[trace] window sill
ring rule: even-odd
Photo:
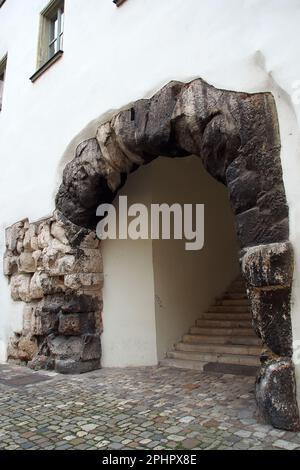
[[[62,49],[61,51],[60,49],[56,54],[38,69],[30,78],[31,82],[33,82],[33,83],[42,75],[55,63],[62,57],[63,53]]]

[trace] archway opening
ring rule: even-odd
[[[204,246],[196,250],[186,250],[186,239],[174,239],[174,235],[169,240],[119,240],[104,240],[101,245],[105,277],[103,296],[104,304],[103,311],[102,362],[103,366],[126,366],[153,365],[165,358],[166,354],[180,338],[192,328],[200,317],[226,289],[233,280],[239,275],[238,246],[233,214],[230,205],[228,191],[225,186],[212,178],[203,167],[201,160],[196,155],[182,159],[170,159],[161,157],[131,175],[114,201],[117,209],[119,196],[127,195],[128,203],[144,203],[150,215],[152,204],[166,204],[170,207],[177,203],[184,210],[185,205],[204,204],[205,209],[204,232]],[[174,234],[174,222],[170,234]]]

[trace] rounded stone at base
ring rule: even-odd
[[[266,421],[276,428],[294,432],[300,430],[300,422],[299,413],[296,396],[296,387],[295,382],[294,367],[291,359],[280,357],[268,360],[262,367],[256,379],[256,398],[259,409],[262,415]]]
[[[59,373],[66,374],[80,374],[96,370],[101,368],[101,363],[100,359],[95,359],[87,361],[77,361],[70,359],[65,360],[55,360],[55,371]]]

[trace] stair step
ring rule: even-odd
[[[243,281],[234,281],[229,287],[229,289],[236,288],[242,288],[246,289],[246,283]]]
[[[234,281],[223,295],[216,299],[214,305],[210,306],[206,312],[201,313],[194,326],[190,329],[189,333],[184,335],[181,340],[175,345],[174,350],[169,351],[161,364],[172,367],[189,368],[215,373],[227,373],[241,375],[255,375],[260,362],[259,358],[262,348],[261,340],[256,336],[252,326],[252,319],[250,302],[247,296],[246,285],[241,276]]]
[[[223,354],[215,353],[206,353],[186,351],[169,351],[167,354],[167,358],[188,360],[204,362],[216,362],[232,364],[255,365],[259,365],[259,357],[248,355]]]
[[[178,342],[175,347],[176,351],[186,351],[206,353],[214,353],[227,354],[251,356],[260,356],[262,347],[253,345],[241,345],[207,344],[194,344],[182,342]]]
[[[241,313],[245,312],[249,312],[251,311],[249,306],[227,306],[221,305],[223,306],[217,305],[215,305],[208,308],[208,312],[205,313],[212,312],[227,312],[232,313],[237,312]]]
[[[240,277],[241,278],[238,278],[233,281],[232,281],[231,285],[244,285],[246,284],[244,278]]]
[[[222,297],[217,298],[217,300],[221,300],[223,299],[230,300],[248,300],[248,298],[246,292],[239,292],[241,293],[233,292],[225,292]]]
[[[261,341],[258,337],[254,336],[222,336],[196,335],[187,334],[183,336],[182,340],[184,343],[199,344],[207,344],[205,343],[214,344],[230,344],[243,345],[241,344],[248,345],[257,345],[257,346],[261,345]]]
[[[247,320],[214,320],[200,319],[196,321],[196,326],[202,327],[223,328],[221,327],[230,328],[251,328],[252,326],[251,321]]]
[[[212,363],[206,363],[203,367],[203,371],[208,374],[212,373],[238,375],[255,377],[259,369],[259,366],[253,366],[237,364],[217,363],[210,362]]]
[[[250,312],[246,312],[238,313],[240,312],[233,313],[223,312],[225,313],[214,312],[211,312],[207,313],[202,313],[199,318],[200,319],[215,320],[244,320],[251,321],[251,314]]]
[[[202,335],[207,336],[205,335],[216,336],[222,336],[226,335],[229,336],[252,336],[256,337],[253,329],[251,328],[212,328],[196,327],[192,327],[190,330],[190,334],[194,335],[195,334]]]
[[[220,298],[222,299],[216,300],[215,305],[234,306],[246,306],[250,305],[250,301],[247,299],[226,299]]]
[[[159,365],[162,366],[179,368],[196,370],[200,371],[203,371],[204,366],[206,363],[199,361],[181,359],[169,358],[165,358],[160,361]]]

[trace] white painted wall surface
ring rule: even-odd
[[[296,260],[292,315],[295,340],[300,338],[300,138],[299,126],[300,105],[292,103],[293,85],[300,77],[300,43],[299,39],[300,5],[298,0],[187,0],[129,0],[118,10],[110,0],[66,0],[66,14],[64,48],[64,57],[33,85],[28,79],[35,70],[38,32],[38,16],[48,0],[6,0],[0,11],[0,58],[8,52],[7,71],[2,110],[0,114],[1,189],[0,226],[1,258],[4,250],[4,227],[27,215],[33,220],[50,213],[53,208],[55,190],[59,182],[62,155],[74,136],[91,121],[109,110],[118,108],[136,99],[149,96],[171,79],[187,80],[200,76],[215,86],[235,90],[250,91],[272,91],[276,99],[281,127],[283,175],[290,209],[291,240],[294,244]],[[15,323],[20,320],[20,308],[10,300],[6,280],[0,272],[0,290],[1,300],[0,329],[1,359],[5,359],[6,343]],[[297,365],[298,393],[300,398],[300,365]]]
[[[141,366],[157,365],[157,360],[154,295],[154,282],[152,258],[152,240],[104,240],[102,244],[102,248],[104,271],[104,280],[103,299],[105,307],[103,313],[103,333],[101,337],[102,345],[102,366],[107,367]],[[115,206],[119,218],[118,203],[118,196],[128,196],[128,204],[141,203],[149,208],[152,198],[152,183],[150,165],[141,168],[130,176],[115,200]]]
[[[238,251],[238,245],[233,214],[229,202],[229,195],[226,187],[212,178],[204,169],[200,159],[196,157],[170,159],[166,158],[160,158],[151,163],[153,194],[152,202],[158,204],[165,202],[170,205],[175,203],[186,204],[205,204],[205,240],[203,249],[199,251],[185,251],[186,240],[153,240],[153,262],[157,344],[158,358],[162,359],[166,353],[189,329],[217,296],[223,293],[234,278],[239,274]]]

